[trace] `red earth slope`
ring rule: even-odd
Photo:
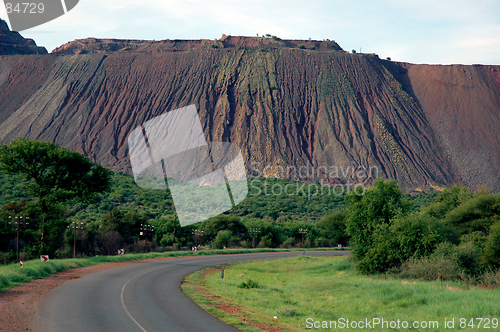
[[[335,167],[376,167],[379,176],[396,179],[406,190],[429,185],[439,186],[464,183],[472,187],[484,185],[500,190],[500,178],[496,172],[500,167],[500,90],[498,66],[435,66],[395,63],[367,54],[348,54],[331,41],[283,41],[270,38],[227,37],[217,41],[164,41],[158,42],[101,40],[89,39],[65,44],[51,55],[3,56],[0,60],[0,142],[6,142],[18,136],[54,141],[82,152],[105,166],[131,174],[126,137],[136,127],[160,114],[187,105],[196,104],[207,138],[212,141],[230,141],[241,146],[247,166],[279,175],[280,167],[312,165],[318,170]],[[326,178],[331,182],[342,182],[357,177],[350,172],[335,178]],[[297,48],[301,43],[306,49]]]

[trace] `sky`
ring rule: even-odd
[[[439,64],[485,64],[500,65],[500,0],[300,0],[249,1],[233,0],[212,1],[206,0],[181,1],[177,0],[80,0],[77,6],[66,14],[50,22],[21,32],[24,37],[34,39],[39,46],[45,46],[49,52],[55,48],[67,42],[88,37],[130,39],[219,39],[222,34],[252,36],[268,34],[275,35],[283,39],[296,39],[335,40],[344,50],[378,54],[382,59],[390,56],[392,60],[414,63]],[[9,21],[4,7],[0,6],[0,18]]]

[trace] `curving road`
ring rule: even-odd
[[[36,314],[34,330],[41,332],[97,332],[101,331],[140,332],[166,331],[170,332],[185,331],[240,331],[207,313],[181,292],[180,284],[186,276],[202,268],[240,261],[300,256],[304,252],[286,252],[280,253],[238,254],[209,256],[199,256],[144,262],[103,270],[62,284],[45,295],[38,306]],[[346,255],[349,251],[322,251],[320,252],[305,252],[309,256]]]

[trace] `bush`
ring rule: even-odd
[[[325,238],[330,239],[332,244],[341,244],[345,247],[348,243],[350,238],[346,232],[346,213],[343,211],[337,211],[321,218],[318,224],[321,233]]]
[[[3,264],[7,264],[13,261],[15,261],[15,257],[16,257],[15,253],[12,251],[11,251],[7,253],[0,252],[0,264],[5,265]]]
[[[113,255],[117,253],[117,250],[123,248],[124,242],[122,236],[116,231],[101,231],[97,237],[97,247],[98,245],[100,255]]]
[[[491,270],[484,273],[481,277],[479,282],[484,286],[489,288],[490,287],[500,287],[500,269],[496,270]]]
[[[437,203],[431,204],[426,210],[430,215],[438,219],[443,219],[449,211],[450,211],[474,197],[474,192],[463,186],[456,185],[449,188],[445,188],[436,198]]]
[[[496,221],[495,219],[500,213],[500,195],[481,194],[463,203],[448,213],[444,219],[444,222],[452,226],[458,230],[461,235],[470,233],[475,231],[479,231],[487,234],[492,224]]]
[[[251,248],[252,246],[252,242],[250,241],[243,240],[239,242],[240,246],[244,248]]]
[[[243,282],[239,285],[237,286],[240,288],[250,289],[253,288],[260,288],[259,283],[249,278],[247,282]]]
[[[475,277],[480,275],[483,269],[483,265],[481,264],[482,250],[476,246],[471,242],[467,242],[454,247],[451,254],[451,258],[455,263],[458,271],[467,275]]]
[[[438,245],[435,251],[431,256],[418,259],[412,259],[402,264],[401,271],[401,276],[406,277],[417,278],[427,280],[451,280],[476,281],[483,271],[483,266],[481,263],[481,249],[476,246],[471,242],[464,243],[458,246],[445,242]]]
[[[314,246],[317,247],[330,247],[331,245],[329,240],[323,237],[319,237],[314,240]]]
[[[258,246],[260,247],[258,248],[271,248],[272,246],[272,234],[268,234],[268,235],[262,237],[260,242]]]
[[[402,264],[400,277],[407,278],[423,279],[428,281],[439,280],[454,280],[458,278],[458,273],[455,268],[455,265],[452,260],[444,257],[427,257],[420,259],[412,259]]]
[[[301,49],[306,49],[306,47],[302,44],[300,44],[296,46],[298,47],[296,48]]]
[[[500,268],[500,221],[492,225],[490,229],[490,233],[486,241],[484,248],[484,254],[483,261],[487,264],[494,267]]]
[[[397,256],[397,254],[393,249],[393,247],[389,241],[385,242],[386,241],[378,243],[374,248],[371,248],[360,262],[356,265],[356,269],[362,273],[366,272],[367,274],[372,273],[379,272],[383,272],[399,264],[400,262]]]
[[[395,250],[397,250],[397,256],[400,261],[405,261],[411,258],[419,258],[431,255],[434,251],[437,245],[445,241],[447,232],[445,227],[439,222],[424,214],[418,213],[414,213],[407,216],[398,218],[392,221],[390,229],[391,236],[395,242]]]
[[[287,238],[280,246],[282,248],[289,248],[293,247],[293,246],[295,242],[295,238],[291,237]]]
[[[154,252],[156,248],[155,244],[153,242],[145,240],[141,240],[137,242],[132,246],[130,246],[128,252],[143,253]]]
[[[166,233],[165,235],[164,233],[160,241],[160,245],[163,247],[168,246],[170,246],[174,244],[174,234],[172,233]]]
[[[232,239],[232,235],[231,231],[227,230],[222,230],[218,232],[216,237],[213,243],[213,248],[216,249],[221,249],[228,246]]]

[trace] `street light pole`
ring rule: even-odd
[[[17,229],[16,246],[16,261],[19,261],[19,228],[20,230],[19,220],[17,220]],[[17,216],[16,219],[18,219]]]
[[[76,231],[78,228],[78,223],[76,222],[72,222],[73,226],[73,233],[74,237],[73,246],[73,258],[77,257],[76,256]],[[83,222],[81,222],[80,225],[80,229],[83,229]],[[68,228],[70,227],[69,225]]]
[[[255,240],[258,233],[260,233],[260,228],[250,228],[249,232],[252,234],[253,241],[253,245],[254,249],[256,247],[255,244]]]
[[[203,230],[197,230],[193,231],[194,236],[195,234],[195,238],[196,248],[198,245],[198,238],[200,235],[203,236],[204,232]]]
[[[302,234],[302,248],[304,248],[304,234],[308,233],[307,232],[307,229],[299,229],[299,233]]]
[[[16,246],[16,260],[19,261],[19,239],[20,229],[20,225],[22,222],[22,216],[18,217],[19,216],[16,216],[13,218],[17,220],[13,222],[17,225],[17,229]],[[11,219],[14,217],[10,216],[9,215],[9,219]],[[25,223],[27,225],[29,224],[26,220]],[[25,217],[25,219],[29,219],[29,217]],[[8,223],[11,224],[11,222]]]
[[[175,238],[176,236],[176,221],[177,215],[174,215],[174,224],[173,239],[174,248],[175,248],[176,242]]]
[[[147,242],[148,238],[148,233],[154,233],[154,226],[149,225],[145,225],[141,224],[140,231],[139,235],[141,236],[144,235],[144,238]]]
[[[74,229],[73,230],[74,235],[73,252],[73,258],[77,257],[76,256],[76,224],[77,223],[73,222]]]

